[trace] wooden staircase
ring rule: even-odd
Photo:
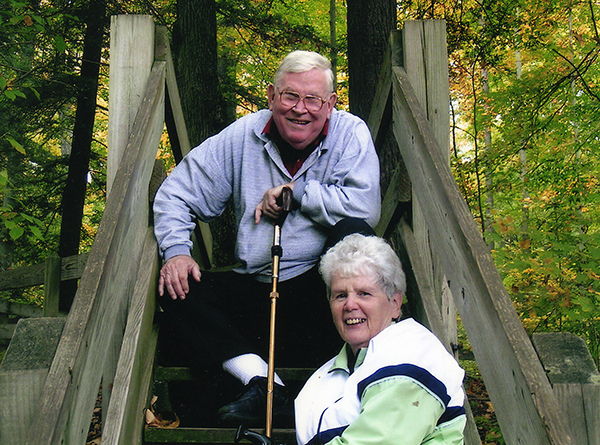
[[[102,389],[102,445],[233,443],[235,428],[211,428],[218,423],[181,411],[183,423],[176,431],[144,428],[143,413],[153,392],[170,392],[169,403],[192,410],[191,404],[179,402],[180,393],[203,400],[188,369],[156,366],[155,353],[157,347],[156,286],[160,264],[152,229],[151,204],[157,185],[165,174],[154,164],[166,121],[176,160],[190,150],[165,28],[155,26],[150,16],[113,16],[111,23],[109,154],[109,193],[103,218],[79,284],[77,294],[67,318],[42,322],[64,324],[47,360],[34,369],[0,369],[0,422],[12,427],[10,438],[6,428],[0,428],[0,443],[36,445],[84,444],[98,393]],[[436,120],[447,122],[447,85],[444,24],[440,21],[407,21],[400,40],[396,33],[382,71],[368,124],[377,146],[388,147],[380,153],[387,188],[377,233],[391,240],[398,249],[407,270],[409,303],[414,306],[416,318],[432,329],[450,351],[455,345],[452,323],[458,309],[507,444],[570,445],[597,445],[599,433],[600,379],[595,369],[580,383],[551,382],[517,314],[470,213],[455,184],[446,160],[441,155],[448,145],[438,141],[432,127]],[[201,224],[198,259],[212,257],[210,232]],[[274,429],[275,440],[294,444],[293,429]],[[466,427],[466,445],[481,444],[472,420]],[[291,381],[307,370],[280,371]],[[574,406],[579,407],[579,423],[573,421]],[[380,144],[389,134],[396,144]],[[441,126],[438,134],[448,134]],[[200,383],[211,383],[210,376]]]

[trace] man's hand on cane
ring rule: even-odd
[[[256,207],[255,212],[255,222],[256,224],[260,223],[261,217],[264,215],[276,220],[282,216],[284,211],[283,207],[278,202],[283,192],[283,189],[287,187],[292,191],[295,183],[291,182],[270,189],[265,192],[261,201]]]

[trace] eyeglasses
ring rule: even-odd
[[[293,108],[302,100],[306,108],[310,112],[317,112],[321,110],[323,105],[328,101],[320,97],[312,95],[300,96],[298,93],[290,91],[281,91],[279,94],[281,103],[284,107]]]

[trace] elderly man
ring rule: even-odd
[[[278,364],[314,366],[336,349],[337,344],[324,299],[324,287],[315,267],[326,245],[331,245],[350,232],[368,232],[378,221],[380,210],[379,163],[367,126],[357,117],[334,108],[337,99],[329,61],[315,52],[294,51],[284,58],[268,90],[269,108],[243,117],[190,152],[174,170],[158,191],[154,205],[156,237],[165,262],[160,272],[159,287],[162,307],[170,317],[178,338],[189,346],[194,367],[203,367],[215,362],[245,386],[239,399],[220,409],[221,418],[228,422],[254,421],[263,415],[266,367],[263,355],[267,345],[269,292],[273,222],[283,213],[278,201],[284,187],[292,189],[293,207],[283,225],[281,243],[283,250],[280,267],[280,302],[278,310]],[[237,228],[235,255],[240,264],[234,271],[223,273],[202,272],[190,255],[191,246],[190,235],[197,218],[205,222],[221,213],[231,198],[234,206]],[[286,399],[282,381],[276,378],[275,414]],[[304,352],[308,345],[315,350],[309,358]]]

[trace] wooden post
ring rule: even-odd
[[[438,145],[440,155],[449,165],[449,101],[448,62],[445,21],[441,20],[406,21],[402,33],[402,53],[404,57],[402,63],[421,106],[425,112]],[[418,250],[421,254],[423,264],[427,272],[424,276],[430,281],[429,286],[434,291],[434,297],[438,302],[444,327],[443,332],[437,332],[444,344],[451,347],[457,344],[456,310],[445,277],[431,252],[428,225],[421,209],[421,201],[428,199],[413,190],[413,218],[412,225]]]
[[[18,322],[13,339],[0,366],[0,444],[24,444],[31,424],[35,417],[35,410],[64,325],[65,318],[33,318],[31,319],[22,319]]]
[[[139,110],[157,52],[164,52],[163,48],[156,48],[155,25],[152,17],[148,15],[119,15],[111,17],[109,96],[109,140],[107,174],[107,192],[110,197],[111,186],[126,148],[129,142],[134,122]],[[102,411],[104,417],[107,413],[121,346],[121,342],[112,342],[104,367],[102,383]],[[145,129],[155,141],[163,131],[164,114],[160,113],[153,127]],[[122,321],[114,325],[117,330],[125,323],[125,313],[121,312]],[[128,289],[123,289],[122,298],[129,300]]]
[[[107,173],[107,195],[109,196],[114,179],[127,144],[138,109],[142,99],[155,55],[155,23],[150,15],[119,15],[111,17],[110,44],[109,105],[108,146]],[[103,395],[102,412],[106,414],[113,379],[107,376],[114,375],[120,345],[115,343],[109,359],[105,364],[106,371],[102,389]]]
[[[59,316],[60,282],[61,278],[61,265],[62,263],[61,258],[56,255],[53,255],[45,259],[44,284],[44,316],[49,317]]]
[[[534,346],[547,374],[563,414],[568,420],[572,435],[577,445],[600,445],[600,374],[583,340],[571,333],[535,333],[532,338]]]
[[[108,157],[107,166],[107,195],[109,194],[132,128],[135,117],[143,97],[144,91],[154,59],[154,31],[155,27],[152,17],[148,15],[119,15],[111,17],[109,93]]]

